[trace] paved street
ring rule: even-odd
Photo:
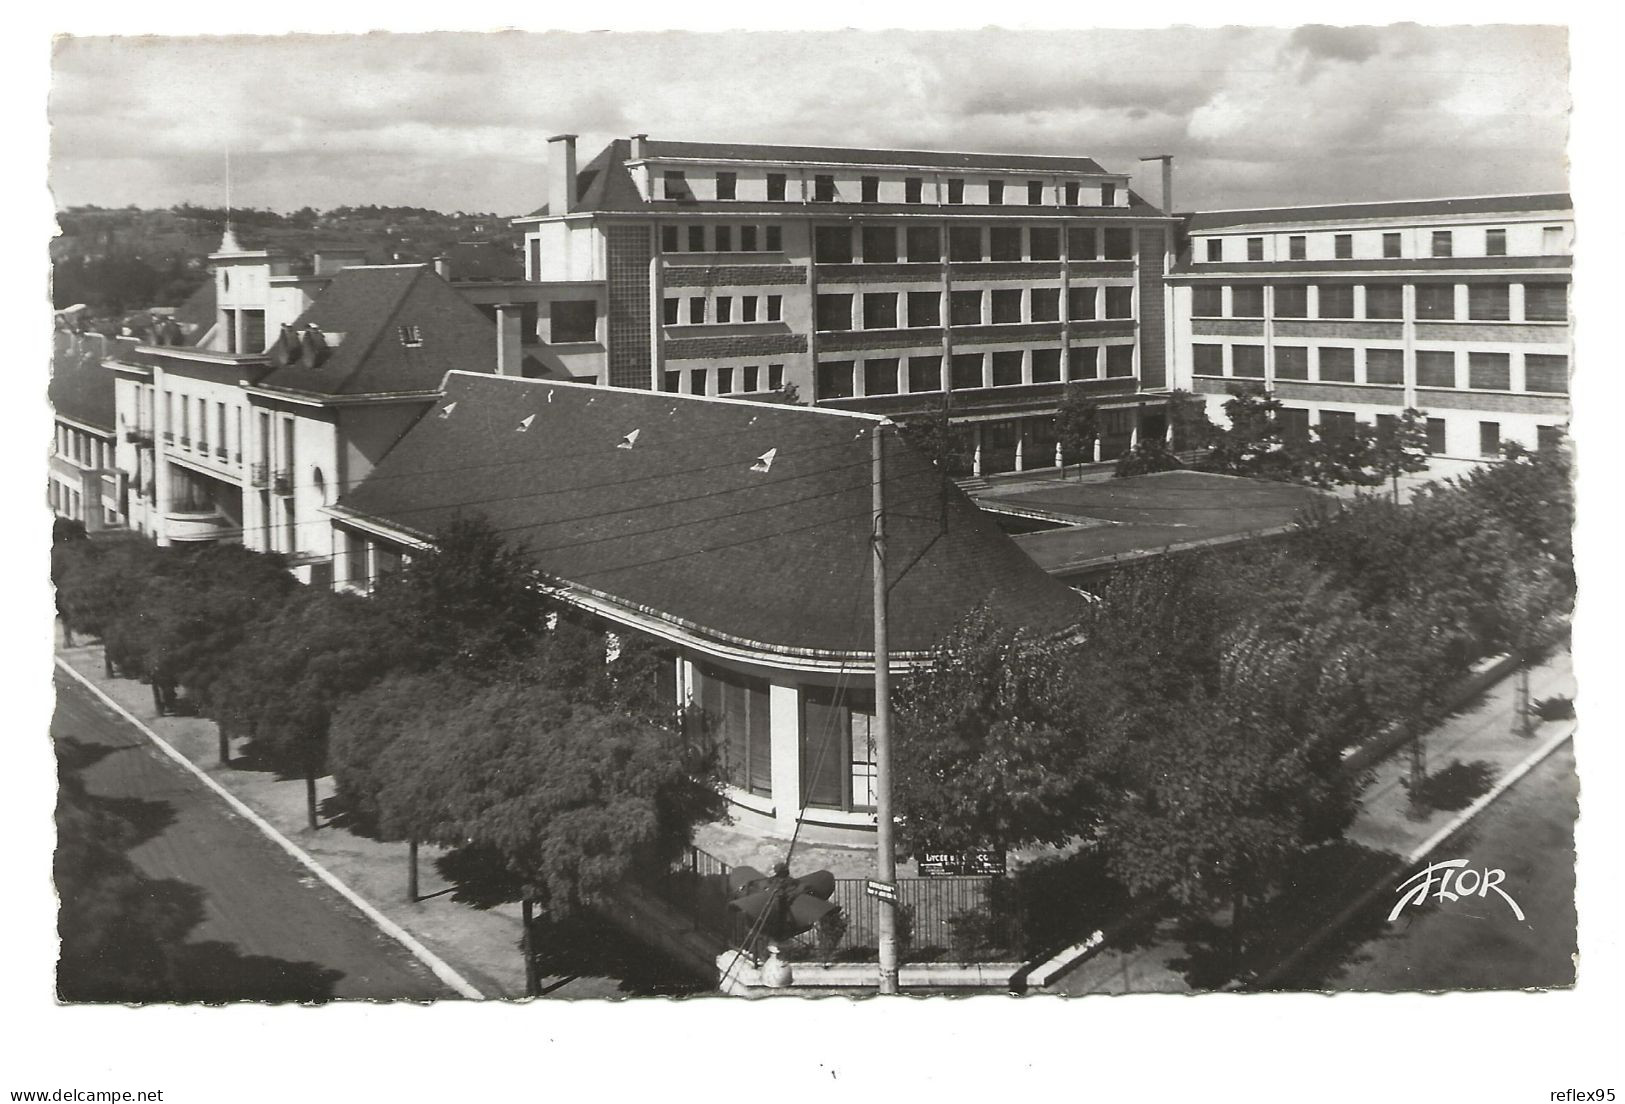
[[[94,797],[139,799],[161,827],[128,851],[128,857],[145,877],[185,882],[203,891],[204,917],[187,936],[187,958],[206,979],[206,987],[182,996],[211,1000],[440,999],[455,995],[396,943],[385,935],[154,747],[141,733],[94,701],[85,690],[59,674],[52,734],[58,750]]]
[[[1471,869],[1502,869],[1507,873],[1504,887],[1526,915],[1520,922],[1496,894],[1451,902],[1431,900],[1420,908],[1409,908],[1390,926],[1386,919],[1398,896],[1381,895],[1349,924],[1344,933],[1376,933],[1350,946],[1350,937],[1334,941],[1333,960],[1310,964],[1301,982],[1335,990],[1450,990],[1480,988],[1510,989],[1561,986],[1573,983],[1576,939],[1574,832],[1579,787],[1571,744],[1558,749],[1493,803],[1456,838],[1441,846],[1435,859],[1466,858]]]

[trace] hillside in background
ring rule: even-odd
[[[219,247],[225,223],[225,210],[183,204],[167,209],[72,207],[58,213],[60,235],[51,242],[53,307],[58,308],[85,302],[95,317],[106,318],[154,306],[174,306],[186,298],[207,276],[207,256]],[[320,212],[308,207],[289,214],[260,210],[231,210],[231,224],[239,241],[246,249],[271,249],[308,263],[311,253],[324,249],[364,249],[369,263],[421,262],[448,255],[457,278],[516,278],[522,275],[522,234],[510,226],[507,216],[366,205]]]

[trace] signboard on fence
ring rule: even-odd
[[[917,859],[918,872],[921,877],[932,877],[978,875],[1004,875],[1006,871],[1006,857],[1004,851],[988,850],[972,850],[968,851],[925,851],[920,853]]]

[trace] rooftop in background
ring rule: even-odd
[[[1463,197],[1284,207],[1243,210],[1197,212],[1190,215],[1186,230],[1191,233],[1254,225],[1271,225],[1296,222],[1343,221],[1473,215],[1573,210],[1569,193],[1544,193],[1501,196]]]
[[[1006,494],[991,486],[977,497],[984,509],[1047,520],[1067,527],[1021,534],[1013,540],[1049,573],[1059,576],[1085,574],[1168,551],[1241,541],[1280,531],[1293,524],[1300,510],[1326,494],[1306,486],[1187,471],[1176,471],[1118,479],[1070,483],[1059,479],[1038,488],[1023,483]]]
[[[532,553],[541,569],[619,611],[756,651],[830,660],[872,654],[870,552],[872,416],[770,404],[456,373],[447,378],[445,396],[334,511],[429,540],[459,514],[478,512]],[[923,652],[980,603],[1014,624],[1059,631],[1070,624],[1076,596],[1050,578],[926,459],[893,435],[888,438],[886,476],[888,554],[893,573],[891,645],[897,655]]]
[[[630,139],[615,139],[576,172],[578,201],[572,213],[602,213],[664,211],[749,213],[817,210],[941,216],[945,209],[956,215],[991,214],[1086,218],[1163,215],[1161,211],[1130,190],[1128,207],[1057,207],[1051,206],[954,204],[947,208],[932,204],[823,202],[793,203],[770,201],[644,199],[625,164],[632,159]],[[786,163],[821,161],[831,164],[868,164],[947,169],[1090,173],[1116,177],[1091,159],[1048,156],[847,149],[813,147],[648,141],[648,159],[681,158],[720,160],[736,159]],[[548,217],[551,204],[532,212],[524,218]]]
[[[992,153],[731,143],[669,141],[647,140],[647,157],[652,160],[681,159],[704,161],[746,161],[768,163],[847,164],[953,169],[1021,170],[1079,173],[1110,174],[1092,158],[1014,153]]]
[[[258,386],[325,395],[347,395],[431,392],[437,390],[447,371],[492,372],[496,368],[498,335],[495,325],[426,265],[355,266],[340,270],[294,327],[297,332],[314,323],[326,335],[342,335],[342,340],[329,341],[330,353],[315,366],[302,362],[274,369],[256,381]],[[534,362],[529,367],[539,373],[546,370]]]
[[[54,336],[53,370],[48,386],[48,400],[56,414],[85,426],[112,432],[116,427],[115,376],[101,367],[106,342],[99,334],[78,335],[59,331]]]

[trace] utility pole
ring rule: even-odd
[[[892,423],[883,420],[875,425],[872,440],[872,511],[874,660],[876,792],[878,881],[890,885],[896,885],[891,780],[890,712],[883,476],[883,433]],[[883,900],[878,903],[878,954],[880,971],[879,994],[892,995],[899,993],[899,971],[897,950],[895,902]]]

